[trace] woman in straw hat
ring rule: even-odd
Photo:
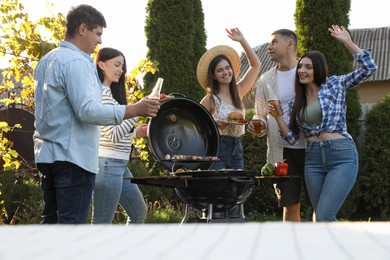
[[[197,68],[197,77],[201,86],[207,90],[207,94],[200,102],[212,115],[216,122],[219,130],[220,138],[220,144],[219,155],[220,161],[213,166],[214,169],[230,168],[235,169],[244,169],[243,152],[242,141],[241,137],[245,132],[245,126],[241,124],[233,124],[228,121],[228,115],[233,112],[237,112],[245,116],[245,109],[242,102],[242,98],[249,92],[257,78],[260,71],[261,65],[260,61],[240,30],[236,27],[226,31],[231,39],[240,43],[243,48],[248,59],[249,68],[241,79],[237,82],[236,78],[240,70],[240,57],[232,47],[224,45],[218,45],[205,52],[199,61]]]

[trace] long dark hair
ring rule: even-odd
[[[126,60],[123,54],[123,53],[116,49],[107,47],[99,50],[96,56],[95,62],[99,77],[100,81],[103,82],[104,80],[104,73],[102,69],[98,66],[98,62],[100,61],[104,62],[111,59],[120,56],[124,57],[123,72],[118,82],[112,82],[111,86],[110,87],[113,97],[119,104],[123,105],[127,105],[126,90],[125,82],[125,78],[127,70],[126,65]]]
[[[321,52],[317,51],[310,51],[303,54],[301,58],[299,59],[295,77],[295,97],[292,110],[290,117],[290,127],[293,132],[298,133],[299,129],[296,120],[298,115],[299,120],[302,121],[302,113],[299,112],[306,110],[307,103],[306,90],[306,86],[300,83],[299,78],[298,71],[300,67],[300,63],[303,58],[308,57],[312,62],[314,75],[314,82],[319,88],[324,82],[325,84],[328,74],[328,68],[325,56]]]
[[[229,64],[232,69],[233,73],[233,76],[231,81],[229,85],[229,92],[231,96],[233,105],[237,108],[243,109],[243,105],[238,93],[238,91],[236,85],[236,76],[238,75],[234,75],[234,70],[232,66],[231,61],[224,55],[219,55],[214,58],[210,63],[208,70],[208,85],[213,87],[212,88],[208,94],[212,95],[216,95],[219,93],[220,89],[219,83],[214,77],[214,72],[216,67],[218,63],[224,60],[226,60]],[[215,104],[213,104],[211,113],[212,112],[214,111]],[[213,103],[214,103],[214,99],[211,99]]]

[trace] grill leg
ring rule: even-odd
[[[204,220],[208,220],[207,219],[206,209],[202,209],[201,211],[201,215],[200,219]]]
[[[240,212],[241,218],[242,218],[246,220],[246,218],[244,212],[244,204],[242,204],[244,203],[240,204]]]
[[[212,204],[208,204],[208,210],[207,223],[210,223],[212,219],[213,213],[213,206]]]
[[[187,222],[188,218],[189,218],[190,212],[191,207],[187,204],[186,203],[185,208],[184,216],[183,218],[180,225]]]

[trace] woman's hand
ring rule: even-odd
[[[347,30],[346,30],[344,26],[334,25],[332,25],[332,27],[327,29],[330,31],[332,37],[334,37],[334,38],[342,43],[348,42],[352,41],[350,35]]]
[[[333,37],[340,42],[344,44],[344,45],[352,54],[361,53],[362,51],[360,47],[359,47],[354,43],[353,42],[350,36],[350,35],[344,26],[334,25],[332,25],[332,27],[327,29],[330,31],[332,37]]]
[[[214,121],[216,122],[217,126],[221,129],[225,129],[228,125],[229,124],[225,121],[219,120]]]
[[[278,119],[278,117],[282,117],[278,112],[275,107],[276,106],[270,105],[268,105],[268,113],[274,117],[276,119]]]
[[[135,132],[136,130],[136,137],[140,138],[142,137],[146,137],[147,135],[148,124],[141,124],[136,128]]]
[[[232,28],[229,30],[230,29],[225,29],[228,34],[228,37],[232,39],[234,41],[240,42],[244,37],[240,30],[237,28]]]

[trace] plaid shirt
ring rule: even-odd
[[[301,121],[297,118],[298,125],[302,130],[305,136],[305,137],[318,136],[323,132],[328,132],[337,133],[341,135],[352,139],[351,135],[347,132],[346,119],[346,112],[347,108],[346,103],[346,91],[355,87],[361,82],[365,80],[375,73],[377,69],[377,66],[371,56],[371,49],[366,49],[362,53],[354,54],[354,57],[360,67],[359,69],[347,74],[339,76],[330,76],[325,83],[320,86],[318,97],[322,112],[322,122],[321,122],[314,126],[310,126]],[[299,136],[290,130],[285,139],[291,144],[295,143]],[[292,109],[293,99],[290,103],[290,110]]]

